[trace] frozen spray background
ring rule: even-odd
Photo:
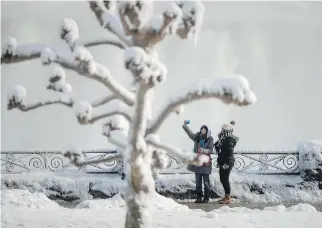
[[[183,148],[190,148],[192,144],[182,130],[181,125],[184,119],[190,119],[192,128],[197,131],[201,124],[209,125],[214,135],[223,123],[232,119],[236,120],[236,133],[241,139],[238,148],[295,148],[297,141],[322,138],[322,2],[283,2],[205,2],[205,20],[196,50],[192,41],[182,41],[175,37],[169,38],[158,46],[159,58],[167,65],[169,73],[165,84],[156,90],[154,108],[159,109],[172,93],[182,89],[188,81],[234,73],[241,73],[248,78],[258,98],[258,103],[252,107],[240,108],[232,106],[226,106],[215,100],[196,102],[185,107],[185,112],[179,116],[172,115],[163,126],[160,132],[162,140]],[[26,113],[14,111],[6,112],[6,95],[9,88],[16,84],[21,84],[27,88],[28,98],[30,102],[45,98],[54,98],[59,94],[45,90],[51,68],[41,66],[40,59],[19,64],[2,66],[1,89],[1,137],[2,141],[1,149],[11,149],[40,148],[47,149],[76,147],[83,148],[105,148],[109,146],[101,131],[101,124],[90,126],[79,126],[73,110],[60,106],[53,106]],[[57,48],[66,46],[59,38],[59,26],[61,18],[68,17],[75,19],[79,26],[82,39],[109,37],[109,33],[100,28],[94,16],[89,10],[86,2],[1,2],[2,41],[8,36],[15,36],[19,42],[29,42],[42,41]],[[107,65],[115,78],[128,85],[131,81],[131,76],[123,67],[123,53],[114,47],[101,46],[90,49],[96,60]],[[69,72],[67,76],[68,82],[72,84],[74,91],[82,98],[91,101],[106,94],[105,87]]]

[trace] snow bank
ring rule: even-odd
[[[13,206],[21,208],[25,208],[42,209],[46,208],[47,209],[57,209],[61,207],[55,202],[49,199],[48,199],[46,195],[42,193],[32,193],[27,190],[21,190],[15,189],[13,190],[2,190],[1,193],[1,206]]]
[[[125,207],[125,203],[123,199],[120,195],[121,194],[118,194],[113,197],[108,199],[102,200],[89,200],[81,202],[80,204],[75,207],[78,209],[96,209],[117,208],[123,208]],[[153,210],[172,211],[188,211],[189,209],[186,205],[182,205],[174,201],[173,199],[167,198],[156,193],[152,195],[151,203],[151,207]]]
[[[31,192],[39,192],[43,193],[52,199],[60,199],[68,201],[79,200],[86,200],[96,198],[108,198],[117,194],[122,186],[124,186],[125,182],[121,181],[119,175],[97,175],[87,174],[81,171],[64,171],[62,172],[36,172],[20,174],[2,174],[1,183],[1,189],[19,189],[28,190]]]
[[[110,198],[119,193],[120,189],[124,187],[126,182],[121,180],[120,176],[113,174],[86,174],[80,171],[58,172],[15,174],[2,174],[1,185],[2,189],[26,189],[32,192],[42,192],[52,199],[61,199],[70,201],[75,200],[89,200],[95,198],[105,199]],[[278,204],[286,202],[289,203],[318,203],[322,202],[322,191],[318,189],[318,182],[303,182],[300,176],[269,176],[245,174],[244,175],[232,173],[231,178],[232,196],[236,198],[239,202],[262,203]],[[156,189],[158,193],[166,197],[184,200],[195,198],[195,182],[193,174],[179,175],[162,175],[162,173],[156,181]],[[217,173],[211,175],[211,198],[216,198],[225,195]]]
[[[276,204],[286,202],[302,202],[313,203],[322,202],[322,191],[318,189],[318,182],[303,182],[300,176],[293,176],[269,175],[269,176],[245,174],[241,174],[231,173],[231,179],[232,196],[239,200],[237,201],[253,203],[271,203]],[[171,193],[175,193],[178,195],[190,192],[195,189],[195,184],[194,175],[171,175],[167,176],[161,175],[156,182],[157,188],[159,193],[165,195]],[[210,179],[211,181],[211,192],[213,192],[220,196],[225,195],[217,173],[211,175]]]
[[[123,199],[121,198],[120,194],[118,194],[113,197],[109,199],[99,200],[87,200],[82,202],[74,208],[79,209],[97,209],[116,208],[123,208],[125,207],[125,203]]]

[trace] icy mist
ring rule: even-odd
[[[175,37],[169,38],[158,47],[159,58],[166,64],[169,72],[164,86],[157,90],[153,105],[156,110],[168,99],[167,95],[183,89],[187,81],[198,78],[207,78],[213,75],[228,75],[234,73],[240,73],[247,76],[258,99],[257,104],[248,108],[228,107],[214,100],[198,102],[188,105],[180,116],[171,116],[161,130],[161,138],[181,148],[188,148],[192,146],[181,128],[183,120],[189,119],[193,129],[198,130],[201,124],[207,124],[215,135],[222,124],[232,119],[236,120],[236,133],[241,139],[238,148],[295,148],[298,141],[322,138],[322,132],[322,25],[322,2],[285,3],[279,2],[262,3],[258,2],[205,2],[205,20],[196,49],[192,41],[181,42]],[[52,98],[55,94],[45,89],[49,69],[41,66],[38,60],[12,65],[3,65],[1,75],[1,111],[2,149],[27,149],[38,148],[47,149],[76,147],[81,148],[105,148],[109,145],[101,134],[101,125],[82,126],[78,124],[73,111],[60,106],[54,106],[26,113],[6,111],[6,97],[8,89],[17,83],[26,87],[29,102],[42,98]],[[77,3],[71,2],[2,2],[2,41],[8,36],[14,36],[21,43],[43,41],[52,46],[58,48],[64,45],[57,35],[60,21],[65,17],[75,18],[84,39],[98,38],[111,36],[102,30],[88,10],[86,2]],[[130,84],[130,75],[123,67],[122,57],[123,53],[114,47],[100,46],[90,49],[98,62],[107,65],[116,79],[125,84]],[[67,79],[73,86],[74,91],[82,98],[93,100],[103,95],[105,91],[101,85],[77,76],[70,72]]]

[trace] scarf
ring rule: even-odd
[[[227,129],[222,129],[220,133],[218,135],[219,140],[218,141],[218,147],[221,148],[222,144],[227,137],[232,135],[233,133],[233,129],[225,130]]]

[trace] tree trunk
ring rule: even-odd
[[[147,228],[151,227],[152,223],[152,218],[151,211],[149,206],[152,196],[155,191],[154,186],[154,181],[152,175],[151,166],[149,160],[149,154],[139,153],[132,151],[131,155],[135,155],[129,160],[131,161],[126,163],[127,177],[127,188],[125,191],[124,198],[127,208],[126,215],[125,228]]]
[[[125,152],[124,160],[125,166],[125,171],[127,178],[127,188],[124,196],[127,208],[125,226],[125,228],[149,228],[152,224],[151,210],[149,209],[149,205],[152,195],[155,191],[155,184],[152,175],[151,165],[152,159],[152,154],[147,146],[144,138],[146,130],[147,121],[150,95],[148,86],[141,81],[138,85],[138,90],[136,96],[136,103],[129,136],[129,144]]]

